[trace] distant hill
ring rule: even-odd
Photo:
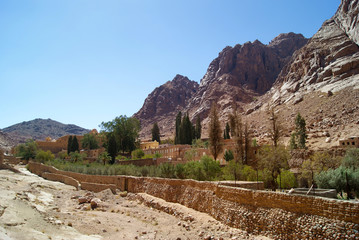
[[[0,130],[5,133],[17,142],[22,142],[27,139],[31,138],[35,140],[45,140],[45,138],[50,137],[53,139],[56,139],[66,135],[83,135],[89,132],[90,130],[82,128],[73,124],[65,124],[49,119],[36,119],[29,121],[25,121],[21,123],[16,124]]]

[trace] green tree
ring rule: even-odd
[[[226,150],[224,154],[224,159],[228,162],[234,159],[233,152],[230,150]]]
[[[117,146],[114,134],[109,134],[108,137],[107,151],[111,158],[111,161],[108,163],[113,164],[115,162],[115,158],[116,158],[118,152],[117,147]]]
[[[202,129],[200,117],[198,115],[196,119],[195,134],[195,139],[201,139],[201,133]]]
[[[70,135],[68,139],[67,150],[67,154],[69,154],[71,152],[72,148],[72,136]]]
[[[205,155],[201,158],[200,162],[202,166],[205,175],[205,179],[208,180],[212,180],[216,177],[217,177],[221,170],[219,163],[212,158],[206,155]]]
[[[180,144],[192,144],[192,140],[194,139],[194,131],[193,126],[189,118],[188,113],[183,116],[180,127]]]
[[[160,130],[156,121],[153,126],[151,131],[152,135],[152,141],[158,141],[156,142],[160,143]]]
[[[288,160],[290,156],[288,152],[284,146],[280,145],[276,146],[278,147],[270,146],[267,145],[262,147],[259,151],[259,157],[260,161],[259,164],[261,168],[262,169],[266,169],[270,172],[271,176],[270,182],[270,186],[274,191],[277,187],[277,183],[276,180],[282,169],[288,169]]]
[[[180,132],[181,128],[182,114],[183,113],[179,112],[176,117],[175,128],[175,144],[180,144],[181,141],[180,138],[181,133]]]
[[[285,170],[280,173],[277,178],[277,182],[280,184],[280,188],[283,189],[289,189],[295,187],[296,183],[296,179],[293,173],[288,170]]]
[[[342,165],[346,168],[351,168],[355,170],[359,169],[359,149],[357,148],[350,148],[346,150],[346,153],[343,159]]]
[[[232,115],[231,113],[229,117],[230,123],[231,135],[234,140],[235,144],[235,150],[234,154],[235,160],[244,164],[245,160],[244,155],[245,157],[244,151],[243,144],[244,146],[243,135],[243,131],[242,120],[237,111],[235,107],[233,107],[233,110]]]
[[[76,136],[74,136],[72,140],[71,151],[72,152],[80,151],[79,150],[79,144]]]
[[[50,153],[52,152],[48,150],[48,151],[39,150],[36,155],[35,159],[40,162],[42,163],[55,159],[55,158],[54,154]]]
[[[71,152],[70,154],[70,158],[72,162],[82,162],[83,160],[86,156],[87,155],[83,153],[79,153],[78,151],[74,151],[76,152]]]
[[[101,130],[107,133],[107,134],[112,133],[115,138],[116,146],[117,146],[116,151],[122,151],[123,155],[126,152],[131,152],[137,148],[140,128],[140,123],[137,118],[130,117],[130,118],[120,115],[122,116],[117,117],[113,120],[109,122],[102,122],[100,126],[104,130]],[[110,155],[112,154],[108,151]]]
[[[235,160],[230,160],[227,165],[224,167],[223,171],[227,179],[234,180],[236,181],[239,180],[241,173],[242,166],[241,163]]]
[[[209,117],[210,118],[209,127],[209,141],[211,154],[212,154],[215,160],[217,160],[218,155],[222,152],[223,148],[221,133],[221,129],[219,119],[218,110],[216,104],[217,103],[213,103],[211,109]]]
[[[283,128],[281,123],[280,123],[278,115],[276,113],[274,108],[271,108],[268,112],[269,116],[270,124],[269,130],[268,128],[269,135],[272,141],[274,146],[277,147],[279,141],[283,134]]]
[[[297,143],[298,147],[303,149],[306,147],[305,144],[307,138],[306,129],[306,123],[304,118],[298,113],[296,118],[295,121],[296,129]]]
[[[84,135],[82,141],[82,146],[83,148],[92,150],[93,149],[98,149],[99,147],[98,141],[95,135],[90,133],[88,133]]]
[[[230,139],[230,127],[228,122],[227,122],[225,127],[224,134],[224,139]]]
[[[134,159],[141,159],[145,154],[143,150],[141,149],[137,149],[131,152],[133,153],[131,155],[133,160]]]
[[[22,158],[26,160],[33,159],[36,157],[36,152],[37,154],[38,148],[37,143],[33,140],[32,139],[28,139],[25,144],[19,144],[15,149],[15,155]]]
[[[111,162],[112,158],[108,153],[108,152],[105,151],[103,152],[99,155],[98,160],[103,163],[104,166],[105,164]]]

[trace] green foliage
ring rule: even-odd
[[[88,133],[83,136],[82,142],[82,146],[83,148],[92,150],[93,149],[98,149],[99,147],[98,141],[95,135],[93,134]]]
[[[180,136],[179,134],[180,139],[178,140],[180,140],[179,144],[192,144],[192,139],[194,139],[194,128],[190,120],[189,119],[188,113],[183,116],[180,127]]]
[[[203,173],[204,171],[204,176],[206,180],[212,180],[218,176],[221,171],[221,169],[219,163],[210,157],[206,155],[201,158],[200,163],[202,165]]]
[[[175,167],[175,174],[176,178],[183,179],[185,178],[185,168],[184,166],[186,165],[182,164],[177,164]]]
[[[206,141],[204,141],[200,139],[193,139],[192,144],[192,148],[207,148],[208,146],[208,142]]]
[[[347,149],[346,153],[343,159],[342,165],[347,168],[351,168],[355,170],[359,169],[359,148],[351,148]]]
[[[187,161],[194,161],[196,156],[197,156],[197,149],[193,148],[190,149],[185,152],[184,159]]]
[[[277,184],[278,183],[281,189],[289,189],[295,187],[296,183],[296,179],[293,173],[288,170],[285,170],[281,172],[279,176],[278,174],[277,180]]]
[[[108,153],[111,157],[111,161],[108,163],[113,164],[115,162],[115,158],[116,158],[118,152],[117,147],[117,146],[114,134],[109,133],[111,134],[108,135],[108,139],[107,150]]]
[[[295,132],[291,134],[290,145],[292,149],[294,149],[298,148],[305,149],[306,146],[305,145],[307,137],[306,130],[306,123],[304,118],[298,113],[295,120]]]
[[[68,157],[68,156],[67,152],[63,152],[63,151],[59,153],[58,152],[58,157],[63,160],[67,157]]]
[[[67,154],[70,154],[72,147],[72,136],[70,135],[68,139],[67,150]]]
[[[160,176],[166,178],[174,178],[175,176],[175,168],[173,164],[168,163],[164,163],[159,166],[160,172]]]
[[[151,131],[152,135],[152,141],[158,141],[156,142],[160,143],[160,130],[156,121],[153,126]]]
[[[228,122],[227,121],[224,132],[224,137],[223,135],[224,139],[230,139],[230,127]]]
[[[220,125],[218,112],[217,105],[213,102],[211,109],[209,117],[210,120],[209,125],[209,135],[210,151],[214,158],[216,160],[219,154],[222,152],[223,148],[221,132],[221,127]]]
[[[232,160],[231,161],[230,160],[226,166],[225,166],[223,170],[224,176],[225,179],[230,180],[239,180],[241,175],[242,166],[238,161]]]
[[[71,152],[74,152],[79,151],[79,144],[76,136],[74,136],[72,140],[71,148]]]
[[[354,198],[354,193],[359,198],[359,169],[355,170],[352,168],[345,168],[344,166],[340,166],[340,167],[334,170],[332,169],[322,172],[315,177],[317,183],[320,188],[332,188],[336,189],[338,193],[347,192],[347,198]]]
[[[114,136],[116,144],[116,156],[118,151],[122,151],[122,153],[127,152],[131,152],[135,149],[138,144],[138,139],[140,128],[140,122],[136,118],[130,117],[130,118],[120,115],[122,116],[117,117],[113,120],[108,122],[102,122],[100,126],[103,130],[102,131],[106,133],[108,141],[111,136]],[[107,150],[112,157],[112,153],[107,149]]]
[[[175,141],[174,139],[175,144],[180,144],[181,142],[180,136],[181,134],[181,127],[182,115],[181,111],[177,114],[176,118],[175,127]]]
[[[75,152],[71,152],[70,154],[70,158],[72,162],[82,162],[83,160],[86,156],[86,154],[84,153],[80,153],[77,151]]]
[[[19,144],[15,149],[15,156],[20,157],[25,160],[34,159],[38,150],[38,148],[37,144],[34,140],[30,139],[23,144]]]
[[[234,159],[234,156],[232,151],[230,150],[226,150],[224,154],[224,159],[228,162]]]
[[[191,162],[187,162],[184,167],[184,170],[186,178],[194,179],[197,180],[201,181],[205,180],[205,177],[202,165],[200,162],[196,161],[189,161]]]
[[[242,179],[240,180],[251,181],[256,181],[257,179],[257,174],[255,170],[250,166],[246,165],[244,165],[242,169]]]
[[[54,154],[50,153],[52,152],[48,150],[48,151],[39,150],[36,155],[35,160],[36,158],[36,161],[43,163],[47,161],[53,160],[55,158]]]
[[[282,168],[283,169],[288,169],[288,160],[290,156],[287,150],[284,146],[280,145],[276,146],[278,147],[270,146],[266,145],[261,148],[259,152],[259,165],[261,169],[267,169],[271,174],[270,185],[273,191],[274,190],[278,187],[277,186],[276,179]]]
[[[106,152],[103,152],[99,155],[98,160],[104,164],[105,165],[106,163],[110,163],[112,159],[112,157],[107,153],[109,152],[104,151]]]
[[[142,149],[137,149],[131,152],[133,153],[131,155],[133,160],[134,159],[140,159],[145,155]]]
[[[195,139],[201,139],[201,129],[202,131],[201,121],[199,116],[197,116],[195,130]]]

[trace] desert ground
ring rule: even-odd
[[[170,203],[146,194],[135,194],[119,192],[114,194],[109,190],[96,193],[81,190],[77,190],[73,187],[57,182],[49,181],[31,173],[23,166],[15,166],[22,173],[15,173],[8,170],[0,170],[0,239],[6,240],[11,239],[77,239],[84,240],[107,239],[173,239],[178,240],[191,239],[270,239],[263,236],[253,236],[244,231],[226,226],[208,215],[183,206],[179,204]],[[91,207],[90,199],[97,203]]]

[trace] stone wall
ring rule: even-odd
[[[122,190],[136,193],[143,192],[170,202],[175,202],[202,212],[207,213],[225,224],[242,229],[254,234],[261,234],[275,238],[288,239],[359,239],[359,203],[310,196],[290,195],[283,193],[251,190],[220,185],[214,182],[201,182],[193,180],[188,180],[119,176],[96,176],[60,171],[55,168],[32,162],[28,164],[30,171],[40,175],[46,171],[69,176],[79,181],[83,189],[87,189],[84,182],[95,183],[91,185],[96,191],[106,183],[111,190],[112,184]]]

